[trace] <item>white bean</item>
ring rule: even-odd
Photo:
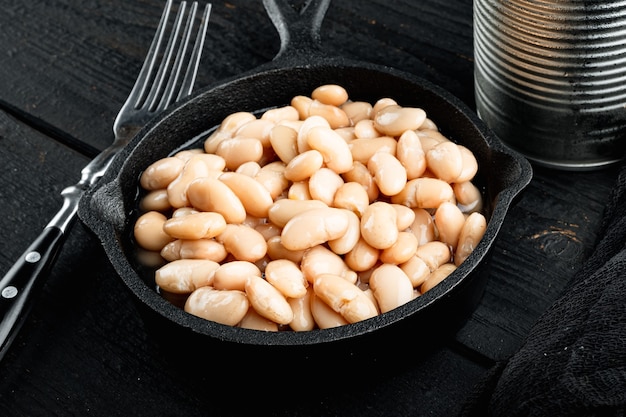
[[[355,138],[364,139],[370,139],[380,137],[381,133],[376,130],[373,120],[367,119],[363,119],[355,122],[354,131]]]
[[[312,198],[310,194],[308,184],[308,179],[307,181],[293,182],[289,189],[287,193],[287,198],[293,200],[311,200]]]
[[[274,322],[262,316],[255,311],[254,308],[248,308],[248,311],[238,324],[238,327],[255,330],[275,332],[279,330],[278,325]]]
[[[351,211],[361,217],[366,208],[369,204],[369,197],[364,187],[360,184],[356,182],[350,181],[351,182],[346,182],[339,187],[335,193],[332,205],[333,207],[346,209]]]
[[[234,172],[241,164],[251,161],[257,162],[260,161],[263,155],[263,146],[260,140],[255,138],[239,137],[235,137],[223,141],[219,144],[216,150],[216,155],[223,157],[226,163],[226,168]]]
[[[289,324],[290,328],[295,331],[306,331],[313,330],[316,325],[311,308],[311,299],[313,295],[313,290],[312,286],[308,286],[305,296],[298,298],[288,298],[287,300],[294,314],[293,320]]]
[[[238,166],[234,171],[234,172],[242,174],[250,177],[254,177],[259,173],[261,169],[261,165],[257,162],[253,161],[247,161]]]
[[[240,322],[248,311],[249,304],[245,293],[241,291],[231,290],[220,291],[210,287],[202,287],[193,292],[186,301],[184,310],[189,313],[208,320],[227,325],[234,326]]]
[[[396,152],[396,156],[405,168],[407,173],[407,179],[411,180],[419,177],[423,175],[427,166],[425,153],[422,147],[421,142],[415,131],[411,130],[407,130],[399,137]]]
[[[416,215],[414,210],[406,206],[398,204],[392,204],[392,206],[396,211],[396,224],[399,231],[404,231],[408,228],[414,223]]]
[[[351,169],[342,175],[345,182],[356,182],[362,186],[368,195],[369,202],[375,201],[379,195],[379,190],[373,177],[370,173],[366,165],[355,160]]]
[[[179,217],[173,217],[167,220],[163,225],[163,230],[173,238],[180,239],[185,239],[189,240],[207,238],[212,238],[218,235],[224,231],[226,227],[226,222],[224,218],[221,214],[213,212],[198,212]]]
[[[187,199],[194,208],[203,211],[220,213],[228,223],[242,223],[245,219],[247,214],[244,205],[234,192],[221,180],[208,177],[203,177],[195,180],[190,183],[187,190]]]
[[[226,250],[223,245],[213,239],[207,239],[187,240],[177,239],[164,246],[160,253],[162,257],[168,261],[173,261],[179,259],[206,259],[217,262],[221,262],[226,258],[227,254]]]
[[[471,181],[477,173],[478,169],[478,163],[472,151],[462,145],[457,145],[460,151],[462,156],[462,163],[463,167],[461,172],[459,176],[455,179],[455,182],[464,182]]]
[[[308,108],[310,117],[315,116],[320,116],[324,118],[332,129],[350,126],[351,122],[349,118],[342,109],[336,106],[322,103],[318,100],[314,99]]]
[[[323,166],[323,156],[319,151],[310,149],[299,154],[290,160],[286,167],[284,174],[287,179],[291,181],[296,182],[307,180],[317,171]]]
[[[388,196],[392,196],[402,191],[407,181],[407,174],[406,170],[400,161],[393,155],[386,152],[376,152],[370,159],[367,164],[368,169],[374,178],[379,189],[382,193]]]
[[[386,152],[395,156],[397,146],[397,142],[394,138],[386,136],[381,137],[361,139],[355,139],[349,142],[348,145],[352,154],[353,160],[360,162],[366,165],[375,153],[380,152]]]
[[[456,266],[452,263],[445,263],[438,268],[430,274],[426,281],[420,286],[420,291],[422,294],[428,291],[438,284],[442,282],[446,278],[453,272],[456,270]]]
[[[418,247],[415,254],[422,259],[426,263],[432,273],[443,264],[451,261],[451,252],[449,247],[445,243],[438,241],[432,241]]]
[[[386,135],[393,136],[399,136],[407,130],[415,130],[419,128],[426,119],[426,114],[424,110],[420,108],[402,107],[398,105],[389,105],[376,112],[374,119],[376,129]]]
[[[140,216],[136,221],[134,227],[134,237],[138,245],[147,250],[152,251],[159,251],[172,240],[172,237],[163,230],[163,226],[167,220],[166,216],[159,212],[155,211],[150,211]]]
[[[339,175],[351,169],[353,161],[352,154],[348,145],[335,131],[327,127],[319,126],[310,129],[307,139],[307,143],[311,149],[317,150],[322,154],[325,165]]]
[[[273,200],[269,191],[260,183],[254,179],[243,174],[232,172],[225,172],[218,178],[223,182],[232,190],[239,199],[245,208],[247,213],[256,217],[267,217],[268,208],[273,204]]]
[[[325,329],[337,327],[349,324],[347,320],[339,313],[335,311],[329,306],[324,301],[314,294],[311,297],[311,313],[317,325],[321,329]]]
[[[314,209],[328,208],[328,205],[318,200],[303,200],[281,199],[274,202],[268,211],[268,218],[272,224],[282,228],[293,218],[297,215],[304,212]]]
[[[164,265],[155,272],[155,283],[161,288],[171,293],[180,294],[190,294],[198,288],[212,285],[214,276],[214,272],[219,268],[219,263],[208,260],[187,259],[183,260],[175,260]]]
[[[149,192],[141,198],[139,209],[145,212],[151,211],[166,212],[172,208],[168,197],[166,189],[161,189],[155,190]]]
[[[444,202],[435,210],[434,219],[439,236],[439,240],[445,243],[451,247],[453,251],[456,249],[461,231],[465,222],[465,216],[455,203]]]
[[[254,138],[259,140],[264,148],[270,147],[270,138],[269,140],[270,133],[275,124],[274,122],[266,119],[261,118],[259,119],[253,120],[243,125],[234,133],[234,137],[250,138]]]
[[[159,160],[151,164],[142,174],[140,178],[140,185],[147,190],[151,190],[164,189],[181,173],[185,163],[182,159],[174,157],[168,157]]]
[[[310,105],[313,100],[312,98],[302,95],[298,95],[293,97],[290,103],[292,107],[296,109],[299,115],[299,120],[304,120],[309,117],[309,109]]]
[[[340,276],[349,282],[356,283],[357,276],[355,272],[349,268],[341,257],[322,245],[318,245],[305,251],[300,264],[300,267],[307,281],[312,284],[319,275],[326,273]]]
[[[286,120],[291,121],[295,121],[299,120],[299,114],[296,108],[292,106],[284,106],[267,110],[262,114],[261,119],[270,121],[276,123],[282,122]]]
[[[456,252],[454,256],[454,263],[458,266],[471,254],[483,237],[487,227],[487,222],[485,217],[480,213],[476,212],[471,214],[467,217],[459,235]]]
[[[402,191],[391,198],[392,203],[401,204],[414,208],[436,208],[442,203],[446,201],[456,203],[455,197],[452,187],[446,182],[437,178],[422,177],[408,181]]]
[[[246,261],[236,261],[227,262],[219,266],[213,273],[213,281],[212,285],[215,289],[224,290],[237,290],[244,291],[246,282],[250,276],[256,276],[261,277],[262,275],[261,271],[254,263]]]
[[[193,155],[186,163],[179,175],[175,179],[171,181],[167,187],[168,196],[171,206],[177,208],[183,207],[188,205],[187,196],[187,188],[190,183],[197,178],[209,176],[211,170],[209,168],[202,158],[202,155]]]
[[[298,214],[288,221],[281,234],[282,242],[285,247],[290,250],[303,250],[341,237],[346,231],[349,225],[348,217],[345,210],[330,207],[310,210]]]
[[[413,223],[409,226],[409,230],[418,238],[418,246],[424,245],[426,243],[435,240],[436,235],[434,221],[430,213],[426,209],[420,208],[413,209],[415,216]]]
[[[288,302],[282,294],[268,282],[264,279],[256,276],[251,276],[246,283],[245,287],[245,291],[248,296],[248,300],[257,313],[266,318],[280,324],[289,324],[293,319],[293,312]]]
[[[295,251],[286,249],[283,245],[280,235],[269,238],[267,241],[267,255],[270,259],[274,260],[281,259],[286,259],[296,263],[300,263],[304,256],[305,250],[297,250]]]
[[[336,84],[326,84],[318,87],[313,90],[310,97],[325,104],[336,106],[340,106],[344,104],[348,99],[348,94],[344,87]]]
[[[375,269],[370,276],[369,285],[376,299],[381,312],[384,313],[392,310],[404,304],[413,299],[413,285],[407,276],[401,268],[395,265],[389,264],[383,264]]]
[[[238,260],[254,262],[263,258],[267,252],[267,243],[263,236],[256,230],[250,226],[244,225],[228,224],[221,233],[217,235],[216,240],[224,245],[225,249]]]
[[[399,232],[397,240],[392,246],[385,249],[380,253],[380,259],[383,263],[396,264],[400,264],[409,260],[416,252],[418,245],[417,238],[411,232]]]
[[[479,189],[470,181],[463,182],[455,182],[452,186],[457,202],[461,210],[465,213],[480,212],[483,208],[483,204],[482,195]]]
[[[460,175],[463,169],[463,158],[459,148],[454,142],[446,141],[436,145],[427,152],[426,153],[426,158],[428,167],[436,176],[438,178],[448,183],[454,182]]]
[[[297,139],[297,144],[298,152],[301,153],[311,149],[308,143],[308,138],[309,132],[312,128],[320,126],[330,128],[329,122],[324,118],[320,116],[316,115],[309,115],[303,122],[298,132]]]
[[[341,107],[348,116],[351,121],[353,125],[362,120],[370,119],[373,110],[373,106],[369,103],[364,101],[352,101],[344,103]]]
[[[414,255],[405,262],[399,265],[399,266],[407,276],[411,282],[414,288],[419,288],[423,282],[427,279],[431,272],[427,264],[418,256]]]
[[[352,250],[345,255],[345,263],[354,271],[361,272],[366,271],[375,266],[378,261],[380,253],[380,250],[370,245],[361,237]]]
[[[346,232],[340,237],[336,239],[328,241],[328,244],[332,251],[342,256],[352,250],[360,238],[360,219],[353,211],[346,210],[346,214],[348,217],[348,222],[349,224]]]
[[[377,308],[367,295],[358,287],[339,276],[331,274],[322,274],[315,278],[314,291],[316,295],[335,311],[339,313],[345,318],[348,323],[353,323],[375,317],[378,313]]]
[[[298,265],[291,261],[283,259],[270,261],[266,266],[265,271],[265,279],[281,292],[286,298],[297,298],[304,297],[307,291],[308,283]]]
[[[334,197],[338,189],[344,184],[344,180],[339,174],[328,168],[319,168],[310,178],[308,183],[309,185],[309,192],[312,198],[323,202],[330,207],[334,201]]]
[[[277,156],[285,163],[289,163],[292,159],[298,155],[297,144],[297,131],[288,126],[282,125],[277,125],[271,130],[269,138],[270,143]]]
[[[373,247],[379,249],[385,249],[390,247],[397,241],[398,231],[396,224],[397,213],[391,204],[381,201],[373,203],[367,207],[361,219],[361,225],[360,227],[361,235],[366,242]]]
[[[373,106],[373,112],[372,117],[374,117],[378,112],[384,108],[389,106],[393,106],[399,104],[392,98],[388,97],[384,97],[376,101]]]
[[[270,193],[273,200],[277,199],[289,187],[289,183],[284,174],[286,167],[286,165],[280,161],[276,161],[265,165],[260,170],[254,177],[254,179],[261,183]]]

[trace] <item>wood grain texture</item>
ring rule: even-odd
[[[469,346],[493,360],[505,359],[519,348],[529,330],[545,309],[556,300],[593,249],[604,208],[617,175],[616,168],[592,172],[562,172],[535,167],[535,175],[531,184],[524,192],[505,220],[500,236],[495,244],[491,260],[491,272],[483,299],[468,323],[458,334],[458,338],[465,346]]]
[[[3,205],[0,226],[4,244],[0,253],[0,258],[3,272],[25,250],[29,242],[35,238],[57,210],[61,208],[62,200],[60,193],[65,186],[74,183],[80,179],[80,170],[88,162],[87,158],[58,143],[53,141],[30,127],[26,126],[4,113],[0,111],[0,158],[2,169],[0,177],[0,199]]]
[[[36,116],[65,133],[67,142],[82,141],[97,149],[103,149],[111,140],[111,126],[115,116],[129,92],[137,75],[159,19],[163,1],[149,0],[127,2],[110,0],[105,1],[49,0],[26,2],[15,0],[3,0],[3,12],[0,16],[0,43],[6,52],[0,56],[0,100],[21,111]],[[472,95],[471,78],[471,18],[450,20],[449,12],[460,7],[465,9],[463,16],[470,16],[471,1],[446,1],[430,1],[418,9],[408,1],[376,2],[333,2],[329,8],[322,30],[323,45],[329,53],[387,65],[418,74],[448,88],[455,94],[470,103]],[[278,50],[279,38],[260,2],[231,1],[214,3],[204,59],[197,83],[199,89],[226,78],[236,76],[272,59]]]
[[[333,396],[306,392],[297,398],[276,398],[246,402],[211,396],[211,387],[220,381],[217,375],[192,376],[169,367],[145,328],[130,297],[116,276],[97,240],[81,225],[76,224],[22,332],[0,366],[0,416],[232,415],[251,404],[272,416],[347,415],[371,416],[404,415],[456,416],[463,402],[490,365],[511,355],[520,347],[535,321],[560,294],[593,248],[604,206],[618,171],[614,168],[589,172],[561,172],[535,167],[535,178],[510,211],[493,250],[489,280],[481,303],[452,341],[423,357],[406,358],[406,369],[350,386]],[[151,40],[163,6],[162,0],[38,0],[34,1],[2,0],[0,28],[0,167],[1,230],[0,269],[5,272],[60,206],[60,189],[76,181],[85,162],[112,141],[112,122],[133,84]],[[389,66],[418,75],[445,88],[473,108],[472,0],[366,1],[336,0],[331,4],[322,27],[322,45],[326,53]],[[243,73],[273,59],[280,41],[260,1],[213,2],[213,11],[197,86],[198,90]],[[262,381],[255,375],[245,375],[240,390],[251,390]]]

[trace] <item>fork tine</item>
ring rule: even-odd
[[[197,74],[198,66],[198,62],[201,56],[201,52],[203,48],[212,6],[209,2],[205,7],[201,22],[201,25],[199,29],[194,47],[189,63],[176,100],[189,96],[192,92]]]
[[[166,109],[171,103],[172,98],[174,95],[174,91],[178,81],[191,35],[198,4],[194,1],[190,10],[185,27],[180,45],[168,81],[161,99],[155,111],[160,111]]]
[[[147,88],[150,84],[149,81],[152,75],[158,56],[158,51],[160,50],[172,5],[172,0],[167,0],[154,37],[148,51],[146,58],[129,96],[127,102],[133,102],[133,108],[139,108],[143,103]]]
[[[184,0],[179,6],[172,32],[170,36],[161,61],[160,65],[150,92],[146,100],[148,111],[155,111],[164,82],[170,71],[170,67],[172,63],[172,55],[178,44],[178,38],[180,31],[187,4]]]
[[[187,69],[183,83],[178,87],[178,83],[185,61],[187,51],[195,25],[194,24],[198,6],[198,2],[194,1],[190,10],[178,50],[169,78],[158,105],[156,105],[157,95],[154,101],[150,106],[150,111],[160,112],[166,109],[171,103],[191,94],[197,73],[198,65],[205,38],[210,10],[210,4],[206,5],[201,21],[193,50],[187,64]],[[177,88],[179,88],[178,94],[176,95]]]

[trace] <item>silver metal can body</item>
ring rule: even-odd
[[[475,93],[478,114],[502,141],[536,163],[556,168],[575,170],[593,169],[620,162],[626,155],[626,1],[572,0],[474,0],[474,15]]]

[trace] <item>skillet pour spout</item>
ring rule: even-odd
[[[252,353],[273,360],[289,357],[302,361],[333,358],[381,361],[368,345],[372,341],[396,349],[400,346],[413,350],[433,345],[439,334],[450,335],[465,320],[480,300],[488,275],[488,259],[497,235],[514,200],[530,182],[533,172],[528,161],[519,154],[505,147],[486,127],[474,112],[450,93],[415,75],[387,67],[319,55],[318,31],[329,0],[309,2],[300,15],[286,9],[286,1],[264,0],[265,5],[281,37],[281,49],[274,61],[257,69],[204,90],[147,125],[118,156],[100,182],[85,195],[79,207],[79,216],[101,242],[114,268],[135,299],[148,329],[169,348],[196,349],[238,357]],[[383,97],[391,97],[404,106],[422,107],[447,137],[471,150],[478,161],[479,169],[474,182],[483,191],[487,229],[484,236],[471,255],[443,282],[421,296],[389,312],[364,321],[335,328],[302,332],[264,332],[222,325],[186,313],[159,295],[155,289],[154,278],[136,260],[132,231],[137,214],[139,177],[144,169],[156,160],[191,146],[200,147],[199,142],[228,115],[240,111],[258,112],[288,104],[295,95],[308,95],[317,87],[324,84],[340,84],[348,91],[352,100],[374,102]],[[419,342],[419,347],[406,341],[416,332],[433,336]],[[305,51],[310,51],[321,59],[303,61]]]

